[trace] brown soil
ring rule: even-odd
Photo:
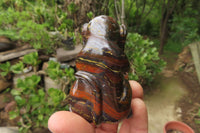
[[[191,53],[189,47],[185,47],[181,53],[177,55],[178,54],[173,53],[169,53],[165,54],[163,58],[167,63],[167,69],[173,70],[174,72],[182,82],[184,85],[186,89],[186,94],[178,101],[177,106],[177,107],[181,108],[181,121],[182,121],[189,125],[195,132],[196,133],[200,133],[200,84],[198,81],[198,79],[194,65],[194,64]]]
[[[170,61],[173,63],[170,63],[169,58],[166,59],[169,64],[167,65],[173,64],[170,66],[173,66],[175,72],[180,80],[182,80],[182,82],[185,86],[186,90],[186,94],[178,101],[177,107],[181,108],[182,113],[181,116],[181,120],[190,126],[195,130],[195,133],[200,133],[200,95],[199,97],[200,91],[200,83],[198,82],[198,78],[196,72],[190,49],[189,47],[185,47],[180,54],[178,54],[177,58],[173,58],[175,59],[175,63],[174,61]],[[171,55],[173,54],[168,54]],[[199,115],[198,113],[199,111]]]
[[[181,121],[189,125],[195,132],[196,133],[200,133],[200,84],[198,81],[197,73],[196,73],[193,60],[192,57],[189,47],[185,47],[182,52],[178,54],[176,53],[167,52],[160,58],[163,58],[167,63],[166,69],[174,72],[171,74],[165,70],[164,73],[166,75],[170,75],[167,77],[171,77],[172,75],[176,75],[182,82],[186,89],[186,93],[185,94],[177,103],[177,108],[181,108]]]
[[[180,78],[183,82],[185,85],[187,90],[186,90],[187,92],[183,98],[179,101],[177,106],[181,108],[182,112],[182,118],[181,116],[182,121],[188,124],[195,132],[196,133],[200,133],[200,124],[199,125],[197,121],[200,123],[200,113],[198,116],[198,112],[200,109],[200,95],[199,97],[200,91],[200,83],[199,85],[198,80],[196,74],[192,73],[184,72],[179,72],[178,74]]]

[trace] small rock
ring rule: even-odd
[[[19,133],[18,128],[19,127],[0,127],[0,133]]]
[[[17,81],[19,78],[23,80],[27,77],[31,76],[35,74],[34,72],[28,72],[30,73],[19,74],[15,74],[13,78],[13,80],[14,88],[18,88],[16,87],[17,85]]]
[[[11,94],[1,94],[0,97],[0,110],[4,108],[7,104],[9,102],[10,102],[11,99],[12,101],[11,96],[12,98]]]
[[[20,114],[22,114],[22,115],[26,113],[27,112],[25,108],[24,107],[20,109]]]
[[[176,113],[177,118],[180,119],[181,119],[182,115],[182,109],[179,107],[177,107],[175,111]]]
[[[10,39],[4,36],[0,36],[0,52],[8,50],[15,48],[16,45],[12,42],[11,43]]]
[[[11,42],[10,39],[4,36],[0,36],[0,42],[9,43]]]
[[[9,117],[9,116],[7,112],[1,111],[0,114],[0,119],[2,120],[3,119],[7,119],[8,121]]]
[[[68,61],[73,59],[76,58],[77,54],[81,51],[82,47],[82,45],[76,45],[74,50],[66,50],[63,48],[58,48],[56,52],[57,54],[57,60],[61,62],[64,61]]]
[[[4,109],[6,113],[7,112],[8,112],[14,109],[15,109],[15,108],[17,105],[15,101],[12,101],[6,105]]]
[[[181,108],[179,106],[176,110],[176,113],[181,114],[182,112]]]
[[[5,97],[5,95],[0,95],[0,110],[4,108],[6,104],[4,101]]]
[[[56,82],[56,81],[51,79],[51,78],[47,76],[46,75],[44,79],[45,85],[45,89],[47,93],[48,91],[48,89],[53,88],[57,89],[61,89],[62,87],[61,83]]]
[[[44,62],[42,68],[42,70],[46,70],[48,66],[48,62]]]
[[[3,80],[4,79],[0,79],[0,92],[8,88],[8,87],[12,84],[8,82]]]

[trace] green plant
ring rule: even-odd
[[[47,25],[45,23],[43,24],[39,24],[34,22],[27,11],[21,11],[23,12],[16,11],[12,8],[8,8],[7,10],[1,12],[0,17],[0,28],[1,26],[0,35],[1,35],[9,37],[12,40],[19,40],[24,43],[30,42],[29,43],[36,49],[46,49],[47,54],[48,53],[52,53],[53,43],[55,41],[51,40],[51,39],[49,34],[46,29]]]
[[[6,77],[9,73],[20,74],[24,72],[26,64],[27,65],[32,65],[35,73],[36,73],[37,70],[36,69],[38,65],[39,65],[41,61],[38,58],[38,54],[37,52],[34,52],[30,53],[24,56],[22,61],[17,62],[16,64],[12,65],[8,61],[5,63],[0,64],[0,70],[2,70],[2,72],[0,73],[2,77]]]
[[[52,79],[58,82],[59,83],[61,83],[62,87],[62,89],[64,92],[67,86],[72,84],[72,83],[75,79],[74,73],[74,69],[72,68],[66,68],[63,70],[58,62],[53,61],[49,61],[48,64],[48,66],[46,70],[47,75]]]
[[[186,45],[184,45],[180,42],[172,38],[169,38],[166,45],[164,46],[164,50],[169,51],[171,51],[175,53],[179,53],[183,50],[181,49]]]
[[[72,14],[74,14],[78,9],[78,8],[75,3],[71,2],[67,7],[69,12]]]
[[[50,61],[48,62],[48,66],[46,70],[46,71],[48,75],[51,79],[55,80],[59,78],[62,78],[64,75],[63,71],[60,69],[60,64],[54,61]]]
[[[188,3],[185,7],[185,8],[182,12],[182,13],[174,15],[173,22],[171,28],[171,33],[170,40],[172,40],[174,42],[179,44],[181,48],[182,48],[187,45],[194,42],[200,41],[199,30],[199,16],[198,18],[199,12],[197,9],[194,9],[192,3]],[[173,48],[173,45],[172,46]]]
[[[41,61],[39,60],[38,59],[38,52],[31,52],[33,53],[28,54],[23,57],[23,61],[25,64],[32,65],[35,73],[36,73],[37,69],[38,64],[39,65]]]
[[[20,61],[14,65],[11,66],[10,71],[12,71],[14,73],[18,74],[23,73],[24,67],[24,65],[22,61]]]
[[[92,13],[91,11],[87,13],[87,17],[90,19],[92,19],[94,15],[93,12]]]
[[[55,50],[57,47],[56,39],[49,34],[49,31],[58,31],[63,34],[65,33],[67,28],[67,32],[73,32],[74,30],[74,20],[69,18],[67,18],[67,14],[65,10],[62,9],[62,6],[58,5],[54,0],[49,2],[47,1],[42,0],[38,1],[26,0],[25,1],[19,0],[15,1],[11,0],[0,1],[0,6],[1,11],[0,18],[0,36],[6,36],[12,40],[17,40],[21,42],[21,44],[25,44],[29,43],[30,44],[36,49],[44,49],[47,54],[55,52]],[[77,9],[78,8],[74,6],[76,5],[72,3],[67,6],[69,7],[68,8],[69,12],[74,13]],[[5,6],[8,7],[9,8],[4,8]]]
[[[7,61],[6,63],[0,64],[0,70],[2,70],[2,72],[0,74],[3,78],[4,77],[8,75],[9,74],[11,65],[10,62]]]
[[[196,111],[198,111],[196,115],[194,120],[196,124],[200,124],[200,108]]]
[[[129,60],[131,68],[132,68],[132,72],[129,73],[129,78],[132,79],[140,81],[140,83],[145,84],[149,84],[153,79],[155,75],[162,71],[166,63],[161,59],[159,58],[157,48],[153,46],[153,42],[148,40],[149,39],[144,40],[142,36],[136,33],[129,33],[127,37],[127,41],[125,47],[125,52]]]
[[[17,105],[16,109],[13,111],[9,112],[11,120],[19,116],[21,117],[21,119],[19,123],[18,123],[20,127],[19,130],[22,133],[31,131],[34,128],[46,128],[47,126],[48,119],[52,113],[53,114],[56,110],[66,110],[69,108],[66,106],[62,106],[61,102],[66,98],[65,94],[60,90],[52,88],[49,89],[47,94],[45,94],[44,89],[39,86],[41,79],[40,77],[36,75],[32,75],[31,77],[26,77],[23,81],[22,79],[18,79],[17,84],[17,89],[12,89],[11,94],[13,95]]]
[[[44,88],[40,87],[41,77],[37,75],[33,75],[24,79],[17,79],[17,83],[16,88],[18,89],[13,89],[11,90],[11,94],[13,95],[17,105],[16,109],[10,112],[9,111],[10,117],[10,119],[13,119],[17,117],[21,117],[19,124],[20,127],[19,130],[22,133],[31,131],[35,128],[46,128],[47,126],[48,119],[52,113],[53,113],[58,110],[68,110],[68,106],[67,106],[61,103],[66,97],[65,92],[64,94],[66,88],[70,88],[71,84],[75,79],[74,74],[74,69],[70,68],[66,68],[62,69],[59,63],[53,61],[49,61],[48,67],[46,72],[52,79],[62,83],[63,87],[62,86],[63,91],[60,89],[49,88],[47,93],[45,93]],[[22,61],[20,61],[16,64],[12,65],[8,62],[1,64],[0,65],[0,69],[2,70],[1,74],[2,76],[6,76],[11,72],[18,74],[23,73],[25,64],[26,65],[32,65],[33,67],[37,67],[40,62],[38,59],[38,54],[37,52],[33,52],[24,56]]]

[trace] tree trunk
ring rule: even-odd
[[[162,16],[160,30],[160,47],[159,54],[163,54],[164,45],[166,44],[168,36],[168,21],[171,15],[172,17],[173,13],[173,12],[175,8],[178,1],[179,0],[177,0],[173,2],[174,1],[169,1],[166,3],[165,4],[165,0],[162,0],[164,1],[160,0],[162,1],[162,15],[161,13]]]
[[[161,21],[160,34],[160,45],[159,54],[163,54],[164,45],[166,44],[168,36],[168,25],[167,24],[169,17],[168,13],[167,15],[164,15]]]

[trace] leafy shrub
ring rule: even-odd
[[[157,48],[153,46],[153,42],[148,40],[149,39],[144,40],[142,36],[136,33],[129,33],[127,37],[127,41],[125,47],[125,52],[129,60],[132,70],[133,71],[129,73],[129,79],[140,81],[140,83],[145,84],[149,84],[153,79],[155,75],[162,71],[166,63],[161,59],[159,57]]]
[[[51,1],[39,0],[40,1],[25,0],[27,1],[19,0],[16,1],[12,0],[4,0],[0,2],[0,7],[1,11],[0,16],[0,36],[5,36],[11,39],[11,40],[15,40],[20,41],[20,44],[25,44],[29,43],[30,44],[36,49],[44,49],[47,54],[55,52],[55,50],[58,46],[60,40],[56,39],[49,34],[49,31],[57,31],[61,33],[64,38],[67,38],[68,33],[65,32],[74,32],[74,20],[69,18],[66,9],[64,9],[62,5],[58,5],[55,0]],[[70,3],[67,8],[71,15],[76,12],[77,8],[74,3]],[[3,8],[6,7],[8,8]]]
[[[11,94],[13,95],[17,105],[16,109],[13,111],[9,112],[11,120],[19,116],[21,117],[21,119],[19,123],[20,128],[19,131],[23,133],[31,130],[35,128],[46,128],[47,126],[48,119],[52,113],[53,114],[55,111],[62,110],[68,110],[68,106],[61,103],[66,98],[65,91],[64,89],[72,87],[71,86],[71,84],[74,79],[75,81],[74,73],[74,69],[70,68],[61,69],[61,67],[59,63],[52,61],[50,61],[46,72],[52,79],[61,82],[63,86],[62,89],[64,90],[58,89],[50,88],[46,94],[43,88],[39,85],[41,81],[41,77],[37,75],[33,75],[24,79],[18,79],[17,82],[17,89],[12,89]],[[6,63],[0,65],[0,69],[5,71],[1,73],[3,76],[8,74],[11,70],[14,73],[22,73],[24,69],[24,63],[31,65],[36,66],[39,64],[37,51],[24,56],[23,61],[24,62],[20,61],[14,65],[10,65],[7,61]]]
[[[24,56],[22,61],[17,62],[16,64],[12,65],[8,61],[5,63],[0,64],[0,70],[2,70],[2,72],[0,74],[2,77],[6,77],[8,74],[12,72],[12,73],[17,74],[22,74],[25,70],[26,65],[30,65],[32,66],[35,73],[36,73],[36,69],[38,65],[39,65],[41,61],[38,58],[38,54],[37,52],[34,52],[30,53]]]
[[[14,65],[11,66],[10,71],[12,71],[14,73],[18,74],[23,73],[24,67],[24,63],[21,61],[20,61]]]
[[[10,38],[12,40],[19,40],[22,42],[27,43],[27,42],[31,44],[35,49],[46,49],[47,53],[51,53],[52,51],[53,39],[52,41],[49,34],[46,30],[46,24],[39,24],[34,22],[27,11],[21,11],[23,12],[16,11],[12,8],[8,8],[7,10],[3,11],[1,11],[0,18],[0,35],[6,36]]]
[[[0,64],[0,70],[2,70],[2,72],[0,74],[3,78],[4,77],[8,75],[9,74],[11,65],[10,62],[5,62],[7,63]]]
[[[78,8],[75,3],[71,2],[67,7],[69,12],[72,14],[76,12],[78,9]]]
[[[90,19],[92,19],[94,15],[93,12],[92,13],[91,11],[87,13],[87,17]]]
[[[21,117],[21,119],[19,123],[20,128],[20,132],[25,133],[23,132],[27,132],[32,129],[37,127],[44,128],[42,127],[47,127],[47,121],[51,114],[58,110],[68,110],[67,106],[64,106],[60,103],[66,98],[65,91],[64,89],[72,87],[71,86],[71,84],[74,79],[75,81],[74,73],[74,69],[68,67],[64,69],[61,69],[61,65],[58,62],[50,61],[46,72],[48,76],[52,78],[52,79],[62,83],[63,87],[63,92],[60,87],[60,89],[56,89],[52,88],[48,89],[47,95],[44,91],[44,88],[43,88],[39,85],[41,81],[41,77],[37,75],[33,75],[24,79],[18,79],[17,82],[17,89],[12,89],[11,93],[14,97],[15,100],[17,104],[17,108],[13,111],[10,112],[10,118],[13,119],[19,116]],[[33,65],[31,66],[36,67],[38,66],[40,62],[38,59],[38,54],[37,52],[33,52],[24,56],[22,61],[17,62],[16,64],[12,65],[8,62],[0,64],[1,76],[4,77],[11,73],[19,74],[23,73],[24,69],[26,65]]]
[[[14,110],[9,112],[10,119],[13,119],[20,116],[21,118],[19,122],[18,121],[19,126],[19,130],[21,133],[28,132],[35,128],[45,128],[47,127],[47,123],[50,116],[52,114],[56,111],[61,110],[68,110],[68,106],[64,104],[62,104],[63,101],[66,97],[65,92],[60,89],[49,88],[47,93],[45,93],[44,89],[41,85],[40,83],[41,81],[41,77],[37,75],[33,75],[29,77],[27,77],[24,79],[17,79],[17,83],[16,88],[18,89],[12,89],[11,92],[17,104],[17,106]],[[10,73],[20,74],[23,73],[25,64],[26,65],[32,65],[33,67],[37,67],[40,62],[38,59],[38,54],[37,52],[33,52],[24,56],[22,61],[17,62],[16,64],[12,65],[8,62],[0,64],[1,76],[5,77],[6,76]],[[59,63],[52,61],[50,61],[47,70],[47,75],[48,75],[53,79],[59,81],[63,84],[63,88],[66,89],[67,87],[70,88],[71,86],[72,81],[75,80],[74,73],[74,69],[70,68],[61,69],[61,67]]]
[[[172,29],[171,34],[171,38],[170,38],[173,42],[177,43],[183,47],[191,43],[198,41],[200,41],[200,37],[198,31],[199,22],[197,18],[199,18],[199,14],[198,11],[192,8],[192,4],[188,4],[186,8],[183,12],[182,14],[178,14],[174,15],[173,23],[171,27]]]
[[[66,87],[70,85],[70,87],[72,83],[75,79],[74,73],[74,69],[69,67],[64,69],[65,70],[61,69],[61,65],[57,62],[53,61],[49,61],[48,64],[48,66],[46,70],[47,75],[52,79],[58,82],[59,84],[60,82],[62,86],[62,90],[64,91],[68,91],[69,88]]]
[[[17,104],[17,108],[13,111],[9,112],[11,120],[21,115],[21,119],[19,123],[18,123],[20,127],[19,131],[23,133],[31,130],[34,128],[46,128],[48,120],[51,114],[58,110],[66,110],[69,108],[66,106],[62,106],[61,103],[65,98],[66,97],[64,93],[60,90],[52,88],[49,89],[47,94],[45,94],[44,89],[38,86],[39,82],[40,83],[41,79],[40,77],[36,75],[31,75],[33,76],[27,77],[23,80],[22,79],[18,79],[17,84],[17,88],[19,89],[13,89],[11,92]]]
[[[37,69],[37,67],[40,63],[42,61],[38,60],[39,56],[38,58],[38,52],[33,52],[31,53],[30,53],[26,55],[23,57],[23,61],[25,64],[32,65],[35,73],[36,73]]]

